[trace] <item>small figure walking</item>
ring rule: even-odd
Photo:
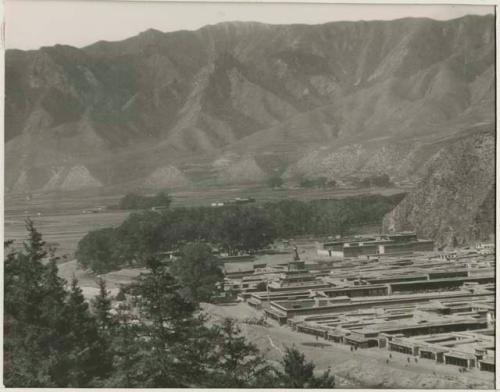
[[[392,353],[390,353],[389,356],[390,359],[392,359]]]
[[[386,359],[386,364],[390,363],[389,362],[389,359]]]
[[[414,360],[415,360],[415,363],[418,363],[418,359],[416,356]]]
[[[410,363],[410,357],[408,357],[407,360],[408,363]]]

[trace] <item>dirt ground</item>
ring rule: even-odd
[[[106,274],[98,275],[80,268],[79,267],[76,260],[72,260],[59,265],[59,275],[68,282],[72,281],[73,276],[77,278],[84,295],[88,300],[98,294],[98,288],[97,281],[99,277],[105,280],[107,288],[113,296],[117,294],[121,284],[128,284],[137,276],[146,270],[144,268],[122,269],[118,271],[113,271]]]
[[[260,318],[263,314],[245,303],[225,305],[216,305],[204,304],[204,311],[209,314],[214,321],[225,317],[229,317],[239,320],[244,334],[249,340],[256,344],[268,359],[278,362],[286,346],[295,346],[306,355],[308,359],[313,360],[318,371],[326,370],[329,366],[337,378],[338,388],[367,388],[456,389],[494,389],[494,374],[473,369],[465,373],[459,373],[458,367],[448,365],[438,364],[434,361],[420,358],[416,364],[414,357],[391,351],[392,358],[386,363],[389,358],[389,351],[383,349],[373,348],[350,351],[350,346],[336,343],[297,332],[286,326],[278,326],[277,324],[267,327],[245,323],[247,318]]]

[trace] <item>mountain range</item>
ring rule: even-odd
[[[324,176],[335,179],[384,173],[397,181],[419,181],[424,175],[425,164],[444,147],[476,130],[494,127],[495,99],[495,41],[494,16],[468,16],[448,21],[414,18],[386,21],[335,22],[319,25],[272,25],[250,22],[229,22],[206,26],[195,31],[162,32],[151,29],[120,42],[100,42],[81,48],[59,45],[29,51],[6,50],[5,141],[6,166],[5,183],[7,192],[70,190],[95,187],[142,188],[194,187],[209,184],[256,183],[278,174],[288,181],[307,177]]]

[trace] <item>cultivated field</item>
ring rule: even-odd
[[[238,197],[252,197],[256,199],[257,203],[276,201],[287,199],[306,201],[321,199],[338,199],[351,196],[377,194],[387,196],[409,191],[405,188],[379,188],[357,189],[314,189],[294,188],[270,189],[269,187],[243,186],[234,187],[208,188],[200,190],[186,190],[173,193],[174,199],[174,205],[183,206],[188,206],[209,205],[213,202],[229,200]]]
[[[126,218],[127,212],[116,212],[92,214],[59,214],[35,216],[29,216],[34,222],[36,227],[43,235],[43,237],[46,242],[57,246],[57,254],[61,256],[66,255],[70,258],[73,257],[79,240],[87,233],[91,230],[118,225]],[[5,239],[10,240],[14,240],[14,246],[20,246],[26,236],[25,223],[25,216],[14,216],[5,214]]]
[[[57,245],[59,255],[66,255],[72,259],[78,242],[88,231],[118,225],[127,217],[128,211],[108,210],[97,213],[82,213],[98,207],[108,207],[116,205],[123,194],[104,194],[88,191],[86,192],[71,192],[47,194],[32,194],[29,198],[25,195],[8,195],[5,204],[5,239],[13,239],[18,246],[26,236],[24,221],[27,216],[33,219],[37,227],[42,233],[46,241]],[[229,200],[238,197],[254,197],[258,203],[287,199],[306,200],[342,198],[357,195],[381,194],[386,196],[408,191],[407,189],[397,188],[343,189],[338,190],[326,189],[303,189],[299,188],[274,190],[261,186],[231,186],[233,187],[210,188],[191,190],[180,190],[171,192],[173,199],[172,207],[191,206],[209,206],[212,202]]]
[[[337,199],[351,196],[376,194],[388,196],[409,191],[411,189],[398,187],[390,188],[315,189],[293,188],[272,189],[266,186],[258,185],[241,185],[239,186],[207,187],[201,188],[190,188],[167,191],[173,198],[173,206],[209,206],[212,202],[229,200],[238,197],[254,197],[257,202],[264,202],[291,199],[306,201],[318,199]],[[5,211],[7,215],[35,215],[39,212],[43,214],[65,214],[79,212],[100,206],[112,206],[117,204],[119,199],[127,192],[110,190],[105,193],[92,190],[87,191],[50,193],[41,194],[32,192],[29,199],[26,194],[8,194],[5,203]],[[141,194],[154,194],[156,191],[137,191]]]

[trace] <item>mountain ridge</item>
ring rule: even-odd
[[[113,42],[101,41],[81,48],[59,45],[32,51],[6,50],[6,190],[11,192],[22,175],[28,190],[43,189],[55,167],[84,167],[101,186],[135,184],[163,167],[169,167],[187,181],[177,182],[193,185],[188,173],[182,173],[183,162],[194,161],[211,171],[214,162],[228,152],[235,167],[252,167],[250,179],[262,181],[277,170],[284,175],[294,170],[300,175],[314,176],[320,173],[313,167],[296,171],[297,163],[327,148],[331,154],[346,146],[381,144],[381,151],[362,147],[375,161],[385,145],[394,146],[400,141],[431,139],[446,133],[458,133],[477,124],[494,122],[494,16],[467,16],[449,21],[437,21],[425,18],[408,18],[390,21],[334,22],[317,25],[271,25],[249,22],[230,22],[206,26],[194,31],[165,32],[149,30],[124,40]],[[404,179],[408,172],[387,168],[390,177]],[[236,176],[219,174],[213,177],[229,183]],[[363,165],[353,163],[347,172],[356,174]],[[325,163],[323,172],[340,175]]]
[[[415,230],[419,236],[435,239],[438,246],[456,246],[492,240],[495,232],[495,141],[495,133],[490,130],[483,130],[461,136],[444,147],[427,162],[425,173],[416,188],[408,194],[396,208],[384,217],[383,227],[388,231]]]

